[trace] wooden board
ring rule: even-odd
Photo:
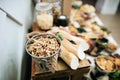
[[[63,60],[59,59],[58,60],[56,71],[60,71],[71,70],[70,68]],[[32,62],[32,76],[35,76],[37,74],[46,73],[48,72],[44,72],[40,69],[38,65],[34,63],[33,59]],[[87,59],[83,59],[85,60],[79,61],[79,68],[83,68],[91,66],[90,65],[89,61]]]
[[[32,74],[31,79],[34,80],[54,80],[52,79],[59,80],[70,80],[68,79],[72,78],[72,80],[77,80],[82,78],[83,74],[87,73],[89,70],[89,61],[86,59],[83,60],[79,62],[80,64],[79,63],[79,68],[77,70],[73,70],[69,68],[70,67],[66,65],[68,64],[64,63],[64,61],[59,58],[58,60],[57,67],[55,73],[49,72],[44,72],[41,70],[40,70],[39,66],[35,64],[33,60],[32,61]]]

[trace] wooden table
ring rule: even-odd
[[[67,80],[69,79],[67,78],[72,78],[72,80],[76,80],[81,79],[81,78],[83,75],[83,74],[88,72],[89,70],[89,63],[87,59],[86,59],[82,61],[80,61],[80,64],[78,69],[77,70],[73,70],[68,67],[67,64],[63,63],[65,62],[60,59],[58,59],[58,61],[57,68],[55,73],[49,72],[42,72],[38,66],[38,65],[35,64],[33,60],[32,63],[32,73],[31,78],[34,80],[54,80],[52,79],[57,80],[64,80],[62,79]]]
[[[83,74],[88,72],[89,70],[90,63],[89,62],[87,59],[85,59],[81,61],[79,61],[79,68],[76,70],[69,69],[71,68],[68,66],[67,65],[62,59],[58,58],[58,61],[56,71],[55,73],[49,72],[42,72],[42,69],[41,71],[37,64],[34,64],[36,63],[32,60],[31,77],[32,80],[69,80],[71,78],[73,80],[78,80],[79,79],[80,80],[82,78]],[[33,31],[40,31],[36,23],[33,23]]]

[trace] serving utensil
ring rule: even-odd
[[[92,80],[92,77],[91,79],[90,74],[93,69],[93,67],[91,65],[89,72],[86,74],[84,74],[82,80]]]

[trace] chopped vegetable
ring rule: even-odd
[[[115,72],[110,74],[109,76],[113,78],[117,78],[120,77],[120,70],[119,70]]]
[[[75,28],[73,24],[71,24],[69,28],[71,32],[76,32],[77,33],[78,32],[76,28]]]
[[[106,34],[110,34],[112,32],[110,31],[106,28],[105,27],[101,27],[101,31],[102,30],[106,32],[108,33]]]
[[[99,39],[99,41],[103,43],[108,43],[108,39],[104,38]]]
[[[85,32],[87,31],[83,28],[77,28],[78,32],[81,33]]]
[[[63,40],[63,37],[58,31],[55,35],[61,40]]]

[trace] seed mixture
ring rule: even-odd
[[[41,34],[43,35],[39,35],[34,37],[33,38],[27,45],[27,48],[29,52],[33,55],[40,57],[45,57],[50,56],[54,54],[55,54],[55,52],[59,49],[60,45],[56,37],[50,34]]]

